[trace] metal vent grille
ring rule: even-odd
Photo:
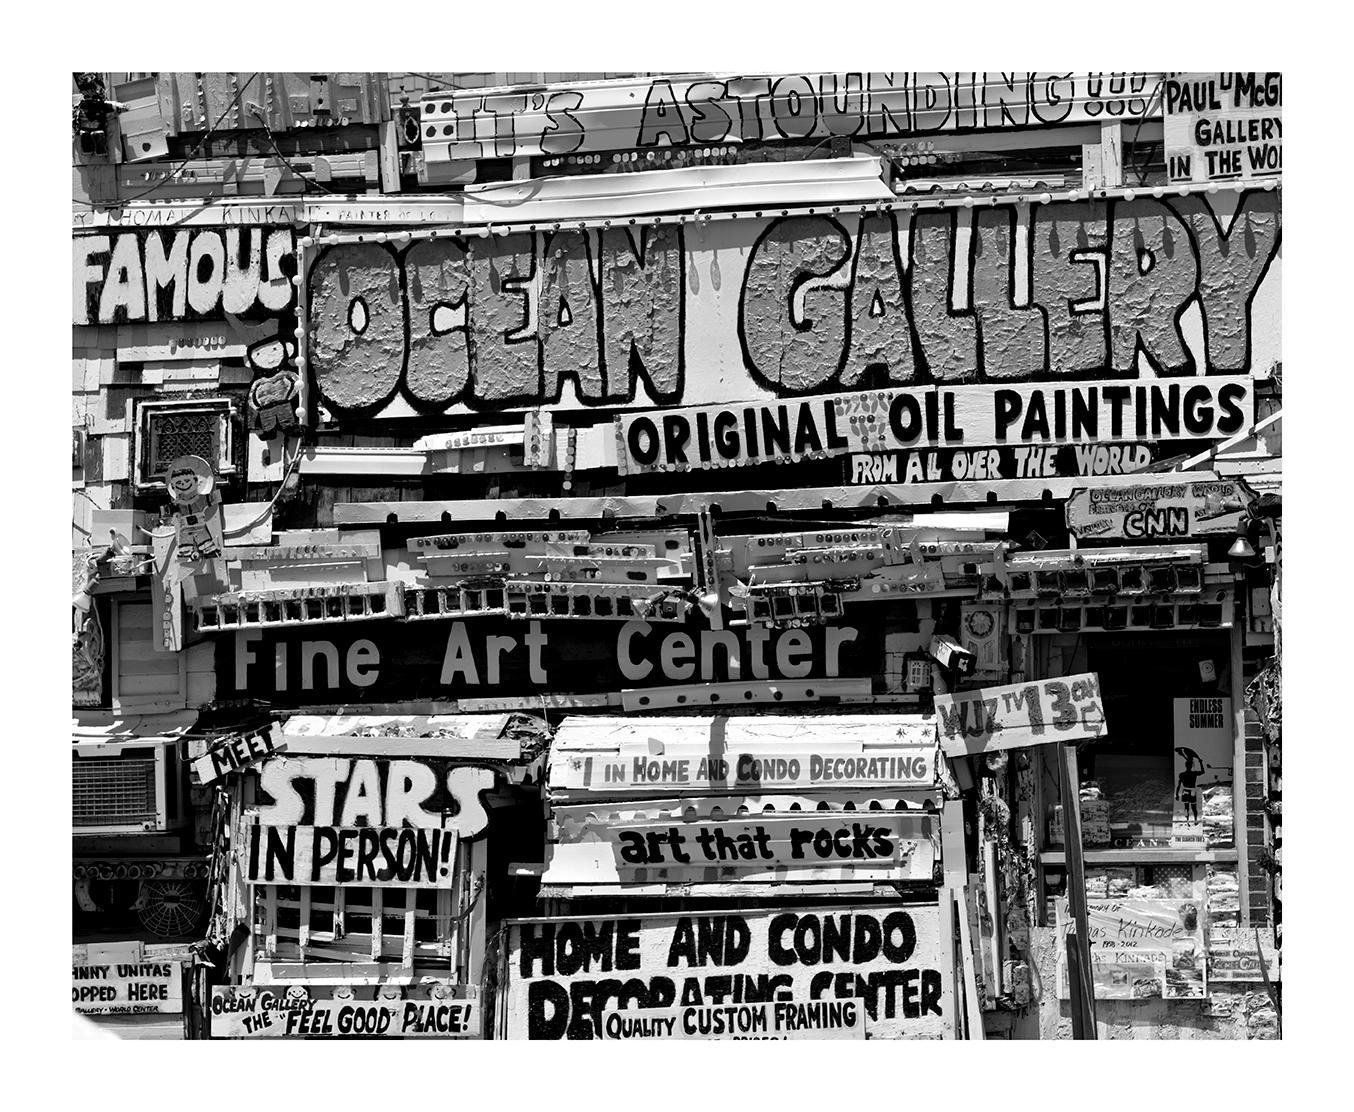
[[[73,778],[73,821],[75,826],[140,824],[153,821],[157,818],[156,799],[156,760],[99,756],[74,761]]]
[[[220,456],[220,435],[221,415],[218,411],[180,413],[165,412],[148,414],[148,428],[150,445],[147,478],[162,479],[170,463],[182,455],[194,455],[215,464]]]

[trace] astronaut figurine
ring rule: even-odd
[[[176,512],[177,543],[178,559],[184,563],[221,556],[223,543],[221,517],[220,496],[215,490],[216,480],[211,467],[205,460],[195,456],[180,456],[172,462],[166,472],[166,484]]]

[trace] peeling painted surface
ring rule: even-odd
[[[1242,196],[995,205],[854,215],[762,216],[646,228],[560,229],[418,243],[402,250],[357,241],[324,247],[309,262],[309,337],[318,396],[331,409],[389,416],[536,406],[676,405],[685,402],[741,402],[888,385],[1172,376],[1265,370],[1278,359],[1276,260],[1281,236],[1277,194],[1259,191]]]

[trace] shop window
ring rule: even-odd
[[[209,399],[189,402],[139,402],[137,410],[136,486],[140,491],[162,487],[168,464],[181,455],[199,456],[213,466],[218,476],[227,476],[235,472],[233,426],[235,417],[230,399]]]
[[[1084,668],[1099,675],[1108,729],[1107,735],[1079,751],[1080,797],[1085,848],[1174,848],[1198,850],[1233,848],[1233,775],[1227,635],[1087,635],[1084,639]],[[1205,734],[1191,731],[1180,723],[1179,700],[1190,700],[1186,707],[1199,707],[1198,722],[1221,722],[1211,748],[1192,739]],[[1061,808],[1055,807],[1049,817],[1048,843],[1062,845]]]

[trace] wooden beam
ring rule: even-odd
[[[1090,969],[1089,934],[1084,867],[1082,857],[1082,841],[1076,742],[1060,743],[1060,774],[1067,866],[1066,870],[1069,906],[1073,924],[1066,937],[1069,977],[1072,981],[1072,1000],[1073,1038],[1080,1040],[1093,1040],[1097,1038],[1093,988]]]

